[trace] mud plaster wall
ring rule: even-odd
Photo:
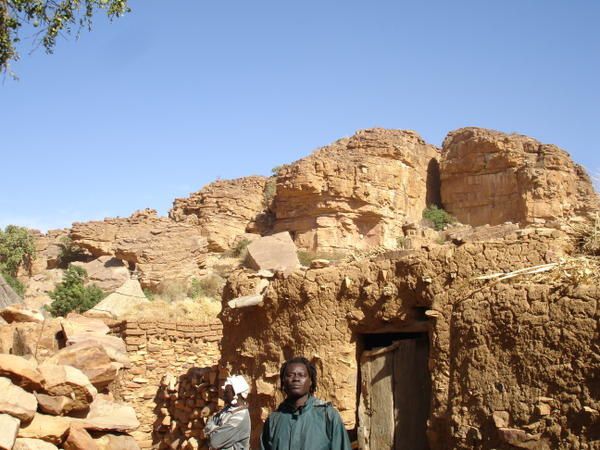
[[[200,322],[134,321],[129,320],[110,324],[112,334],[119,336],[125,340],[131,361],[131,367],[123,371],[115,387],[116,396],[132,405],[140,422],[140,427],[131,434],[143,450],[151,447],[159,439],[154,431],[163,401],[160,397],[161,389],[161,380],[169,373],[176,378],[186,379],[188,375],[193,375],[195,368],[205,368],[215,366],[220,359],[219,342],[222,338],[223,326],[220,321]],[[177,430],[173,430],[172,435],[176,435]]]
[[[293,355],[304,355],[316,363],[320,375],[318,396],[334,402],[349,429],[355,426],[357,399],[357,376],[361,334],[379,332],[410,331],[424,326],[429,329],[432,396],[428,433],[431,449],[512,448],[508,442],[527,441],[525,448],[592,448],[594,411],[599,409],[597,372],[599,368],[596,304],[600,295],[595,288],[573,292],[560,292],[542,284],[526,286],[509,284],[490,287],[472,280],[473,276],[500,271],[508,271],[556,260],[570,248],[556,229],[521,230],[497,241],[467,243],[461,246],[433,246],[416,252],[389,254],[376,260],[364,260],[343,266],[297,272],[284,279],[280,276],[271,283],[262,306],[238,310],[225,310],[222,314],[225,330],[222,344],[223,360],[233,371],[245,373],[254,382],[251,398],[254,440],[258,436],[264,419],[282,398],[277,389],[279,364]],[[253,283],[251,274],[239,273],[228,285],[228,296],[250,293]],[[552,413],[542,417],[540,413],[540,397],[547,397]],[[494,411],[505,411],[509,421],[494,426]]]

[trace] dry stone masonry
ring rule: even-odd
[[[191,416],[191,405],[176,402],[171,405],[164,396],[166,391],[164,379],[184,379],[186,374],[213,373],[207,369],[216,366],[220,359],[219,344],[224,329],[221,321],[195,322],[172,322],[127,320],[111,323],[111,333],[124,339],[132,366],[123,372],[119,380],[118,397],[133,405],[141,424],[139,429],[132,433],[142,449],[150,448],[154,445],[176,442],[183,442],[180,435],[185,435],[185,441],[193,437],[201,443],[202,438],[197,432],[201,423],[197,421],[188,427],[189,421],[183,427],[182,416],[172,411],[170,407],[185,407],[188,413],[187,418]],[[179,418],[165,429],[163,421],[166,416]],[[192,402],[197,401],[207,402],[200,391],[196,391],[197,398],[191,398]],[[211,391],[211,399],[216,401],[214,391]],[[211,385],[215,383],[215,378],[211,375]],[[191,376],[196,382],[200,378]],[[209,407],[214,411],[214,404]],[[169,448],[184,448],[175,446]]]

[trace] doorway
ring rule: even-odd
[[[428,367],[429,341],[427,333],[390,333],[362,335],[363,350],[360,359],[360,388],[357,429],[359,448],[363,450],[429,450],[426,431],[431,399],[431,382]]]

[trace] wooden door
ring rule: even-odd
[[[430,392],[430,380],[427,366],[428,352],[428,344],[427,335],[423,337],[399,340],[389,346],[363,352],[361,356],[361,389],[358,416],[359,421],[358,432],[359,448],[365,450],[428,450],[428,445],[425,432],[429,412]]]

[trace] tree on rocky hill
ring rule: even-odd
[[[35,256],[35,247],[33,238],[26,228],[13,225],[8,225],[3,232],[0,228],[0,272],[4,277],[6,281],[18,294],[22,295],[24,291],[24,287],[16,278],[19,268],[23,267],[28,270]]]
[[[34,31],[34,46],[43,45],[47,53],[52,53],[56,43],[56,39],[59,34],[70,34],[75,28],[77,32],[84,28],[91,29],[93,15],[99,10],[105,11],[109,18],[118,17],[130,11],[126,0],[0,0],[0,71],[7,73],[10,61],[17,60],[19,56],[16,47],[20,41],[20,31],[25,24],[32,27]]]
[[[66,316],[69,312],[74,311],[81,313],[91,309],[105,297],[105,293],[95,285],[85,286],[87,274],[86,270],[77,266],[70,266],[64,274],[63,281],[55,287],[53,291],[48,294],[53,301],[46,309],[54,316]]]

